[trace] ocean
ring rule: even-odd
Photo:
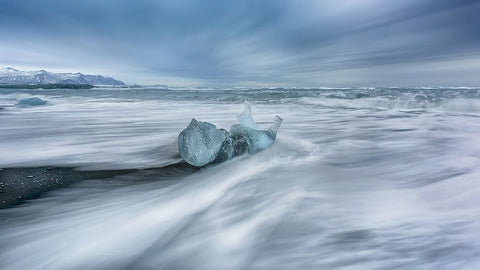
[[[117,176],[82,179],[0,210],[0,260],[2,269],[363,269],[480,269],[480,88],[322,88],[318,89],[248,88],[171,88],[141,87],[46,90],[0,89],[0,168],[74,168],[78,171],[128,171]],[[252,116],[261,127],[269,128],[276,114],[284,119],[273,145],[260,153],[240,156],[226,162],[197,169],[182,164],[177,147],[177,135],[194,118],[227,129],[235,123],[245,101],[252,103]],[[21,184],[28,185],[28,181],[44,181],[33,176],[22,179]],[[47,103],[28,103],[30,98],[37,98]]]

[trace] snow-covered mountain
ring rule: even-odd
[[[121,81],[109,77],[98,75],[85,75],[81,73],[52,73],[44,70],[34,71],[22,71],[12,68],[0,68],[0,84],[58,84],[56,83],[65,84],[81,84],[104,85],[126,85]]]

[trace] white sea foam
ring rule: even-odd
[[[480,174],[480,117],[476,107],[480,98],[478,89],[397,89],[295,90],[269,90],[264,92],[239,90],[229,95],[247,97],[253,104],[253,117],[261,127],[267,128],[276,113],[284,119],[275,144],[256,155],[244,155],[219,165],[206,167],[192,174],[161,177],[149,171],[98,181],[84,181],[46,194],[17,207],[0,210],[0,259],[3,269],[351,269],[475,269],[480,263],[479,180]],[[244,108],[241,101],[226,101],[224,92],[155,90],[124,90],[116,92],[107,89],[64,93],[60,91],[45,92],[1,93],[0,101],[13,104],[20,98],[36,96],[48,101],[49,105],[29,108],[8,107],[0,113],[0,166],[43,164],[85,164],[102,169],[155,167],[177,162],[176,136],[193,118],[214,123],[219,127],[228,127],[236,122],[235,116]]]

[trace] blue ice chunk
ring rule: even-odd
[[[223,129],[219,129],[211,123],[198,121],[193,119],[187,127],[179,134],[178,141],[178,147],[181,157],[189,164],[200,167],[212,163],[221,162],[246,153],[254,154],[272,145],[276,137],[277,131],[283,120],[278,116],[275,117],[273,125],[267,130],[263,130],[256,124],[251,115],[251,109],[250,104],[246,103],[244,112],[237,116],[239,123],[232,126],[229,132]]]
[[[241,124],[236,124],[231,127],[229,132],[231,137],[243,137],[246,142],[246,151],[251,154],[253,154],[263,150],[273,144],[279,127],[283,120],[278,116],[276,116],[274,124],[267,130],[257,130]]]
[[[209,164],[215,160],[224,142],[228,137],[227,131],[223,129],[217,129],[217,127],[211,123],[198,121],[196,119],[192,119],[189,125],[179,134],[178,141],[178,147],[180,155],[186,162],[192,165],[200,167]]]
[[[44,105],[48,102],[37,97],[33,97],[31,98],[27,98],[18,100],[16,104],[16,106],[22,107],[39,106]]]
[[[246,151],[251,154],[258,152],[272,145],[276,137],[277,132],[279,127],[283,120],[277,115],[274,120],[274,124],[267,130],[262,130],[256,123],[253,119],[251,113],[251,107],[250,103],[246,102],[245,105],[244,112],[236,117],[238,118],[239,124],[234,125],[230,128],[229,132],[231,137],[239,138],[240,137],[244,138],[246,145]]]

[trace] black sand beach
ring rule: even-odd
[[[142,175],[153,175],[160,177],[159,182],[164,177],[175,175],[184,175],[192,173],[198,169],[183,162],[159,168],[139,169],[109,170],[81,170],[74,167],[22,167],[6,168],[0,169],[0,209],[17,205],[27,200],[34,199],[49,191],[59,188],[64,187],[76,182],[93,179],[102,180],[112,180],[114,177],[122,175],[134,175],[135,182],[142,182]]]

